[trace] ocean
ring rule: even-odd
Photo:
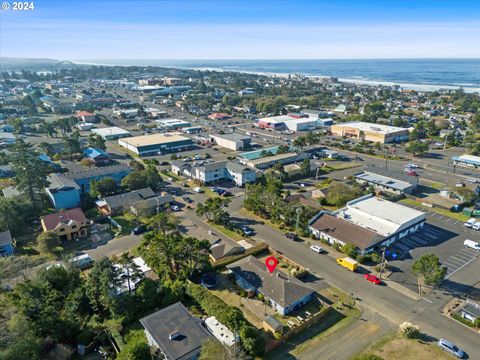
[[[77,62],[96,64],[117,65],[159,66],[189,69],[231,71],[266,74],[302,74],[306,76],[338,77],[341,81],[370,84],[397,84],[407,88],[422,90],[435,90],[443,88],[455,89],[461,87],[470,92],[480,92],[480,59],[405,59],[317,60],[141,60],[124,60],[118,59],[112,60],[107,59],[103,60],[82,60]]]

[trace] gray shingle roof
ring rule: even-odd
[[[0,232],[0,245],[7,245],[12,243],[12,239],[11,234],[9,230],[2,232]]]
[[[47,177],[47,179],[51,185],[47,188],[52,192],[69,190],[70,189],[80,189],[78,185],[72,180],[60,174],[52,174]]]
[[[120,164],[121,165],[116,165],[100,167],[94,167],[87,169],[69,171],[65,176],[72,180],[84,179],[98,176],[107,175],[125,171],[129,171],[132,169],[128,165]]]
[[[181,302],[177,302],[139,320],[143,326],[148,332],[157,345],[169,360],[175,360],[183,358],[189,358],[200,350],[201,344],[211,336],[209,332],[202,326],[201,320],[191,315]],[[170,340],[169,335],[177,331],[180,335],[177,339]]]
[[[249,256],[227,266],[231,271],[255,287],[258,291],[274,301],[278,304],[284,307],[288,306],[308,295],[315,291],[309,288],[297,279],[278,270],[276,270],[271,274],[267,271],[265,263],[252,256]]]
[[[112,210],[130,205],[145,199],[147,199],[155,196],[155,194],[150,187],[145,187],[147,188],[140,189],[125,193],[106,197],[103,199]]]

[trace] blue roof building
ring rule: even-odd
[[[72,180],[60,174],[50,174],[47,179],[50,183],[49,187],[45,189],[46,193],[56,210],[65,209],[75,208],[80,206],[80,187]]]
[[[91,160],[96,164],[105,164],[109,162],[110,158],[109,154],[104,151],[103,150],[98,148],[89,147],[83,150],[83,155],[87,158]]]
[[[9,230],[8,230],[4,232],[0,232],[0,256],[10,256],[14,254],[13,241],[11,234]]]

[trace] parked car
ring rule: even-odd
[[[472,229],[477,230],[477,231],[480,230],[480,222],[476,222],[472,227]]]
[[[147,229],[146,225],[140,225],[136,227],[131,231],[132,235],[138,235],[142,234],[147,231]]]
[[[368,281],[373,283],[377,285],[381,284],[381,280],[376,276],[372,274],[364,274],[363,277],[365,279]]]
[[[452,355],[456,357],[461,359],[465,357],[465,353],[451,342],[447,340],[443,339],[440,339],[437,344],[442,350],[446,351]]]
[[[412,176],[418,176],[418,174],[414,171],[409,171],[407,174],[407,175]]]
[[[162,161],[159,165],[164,166],[169,165],[171,164],[167,161]]]
[[[201,285],[206,288],[209,289],[215,288],[217,284],[217,282],[215,274],[204,274],[201,279]]]
[[[229,191],[223,191],[221,194],[222,197],[228,197],[234,195]]]
[[[290,240],[294,240],[293,241],[297,240],[297,235],[293,233],[289,232],[285,233],[284,237]]]
[[[480,243],[476,242],[472,240],[466,239],[464,242],[464,246],[472,249],[480,251]]]
[[[418,168],[420,167],[418,165],[413,163],[410,163],[405,166],[413,169]]]
[[[480,180],[475,178],[467,178],[466,180],[467,182],[476,183],[480,183]]]
[[[192,190],[198,193],[203,193],[204,191],[203,189],[199,187],[196,187]]]
[[[319,254],[324,252],[324,250],[321,246],[314,244],[315,245],[311,245],[310,248],[313,251],[318,253]]]
[[[184,196],[182,199],[186,202],[190,204],[193,203],[193,200],[187,196]]]
[[[172,205],[171,208],[172,210],[176,212],[176,211],[180,211],[180,209],[178,205]]]
[[[242,227],[241,225],[241,230],[244,235],[247,236],[253,236],[254,234],[254,230],[247,226],[243,225]]]
[[[471,218],[462,225],[468,228],[472,228],[473,226],[477,221],[475,218]]]

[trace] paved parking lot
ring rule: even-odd
[[[479,256],[479,252],[469,248],[465,248],[447,258],[442,264],[447,267],[447,272],[446,279],[447,279],[457,272],[459,271],[473,261]]]

